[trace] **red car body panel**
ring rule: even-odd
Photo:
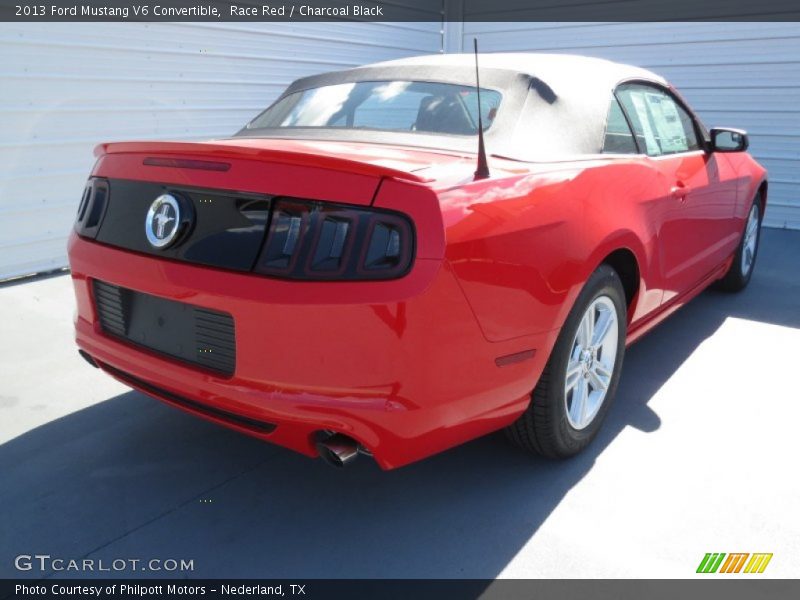
[[[169,403],[171,393],[203,404],[277,425],[269,434],[180,406],[185,410],[314,457],[314,435],[323,430],[345,433],[368,449],[382,468],[396,468],[510,424],[528,407],[530,396],[575,299],[590,274],[611,255],[622,252],[635,258],[637,285],[629,309],[629,344],[725,272],[741,235],[750,204],[766,174],[747,154],[689,153],[675,157],[597,156],[575,161],[536,164],[491,158],[492,177],[473,182],[474,156],[361,143],[236,139],[209,143],[129,143],[101,145],[92,176],[301,197],[402,211],[413,220],[417,234],[416,258],[409,274],[389,281],[290,281],[159,259],[71,235],[69,253],[77,301],[76,336],[78,345],[112,375]],[[146,293],[230,313],[236,322],[237,369],[231,378],[211,374],[109,337],[100,328],[92,296],[92,278]],[[225,171],[144,165],[144,157],[215,161],[230,165]],[[169,392],[161,395],[141,382]]]

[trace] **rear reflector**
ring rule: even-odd
[[[535,350],[531,349],[516,353],[499,357],[495,359],[496,366],[501,367],[508,366],[531,359],[535,356]]]

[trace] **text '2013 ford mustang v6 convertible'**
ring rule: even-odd
[[[411,58],[300,79],[232,138],[203,142],[129,142],[101,144],[68,247],[77,301],[76,338],[83,357],[119,380],[160,400],[245,433],[342,466],[364,452],[385,469],[398,467],[504,427],[512,442],[550,457],[571,457],[592,441],[606,414],[620,378],[624,348],[712,283],[733,291],[746,287],[753,271],[767,196],[766,171],[747,154],[748,137],[738,129],[706,129],[668,82],[646,70],[597,59],[558,55],[496,54],[481,56],[480,71],[469,54]]]

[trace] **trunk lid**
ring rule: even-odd
[[[380,179],[386,177],[416,183],[430,183],[434,179],[425,173],[440,167],[462,162],[465,156],[376,144],[254,138],[232,138],[205,142],[174,142],[154,141],[105,143],[96,147],[95,154],[98,158],[93,175],[101,177],[189,185],[283,196],[290,196],[364,205],[372,203]]]
[[[76,224],[78,234],[104,244],[161,258],[243,272],[255,271],[295,279],[318,277],[381,278],[397,275],[376,258],[378,250],[389,252],[389,240],[376,237],[375,256],[362,253],[372,236],[394,235],[405,241],[396,247],[411,250],[385,255],[404,263],[414,252],[414,230],[407,218],[415,221],[417,257],[431,253],[429,238],[442,239],[441,218],[436,194],[416,171],[461,160],[459,156],[377,145],[242,138],[207,142],[126,142],[103,144],[96,148],[97,159]],[[356,259],[381,264],[369,272]],[[268,233],[274,229],[274,243],[265,245]]]

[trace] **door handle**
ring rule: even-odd
[[[673,198],[681,201],[685,200],[689,190],[686,185],[682,181],[678,181],[671,189],[670,191]]]

